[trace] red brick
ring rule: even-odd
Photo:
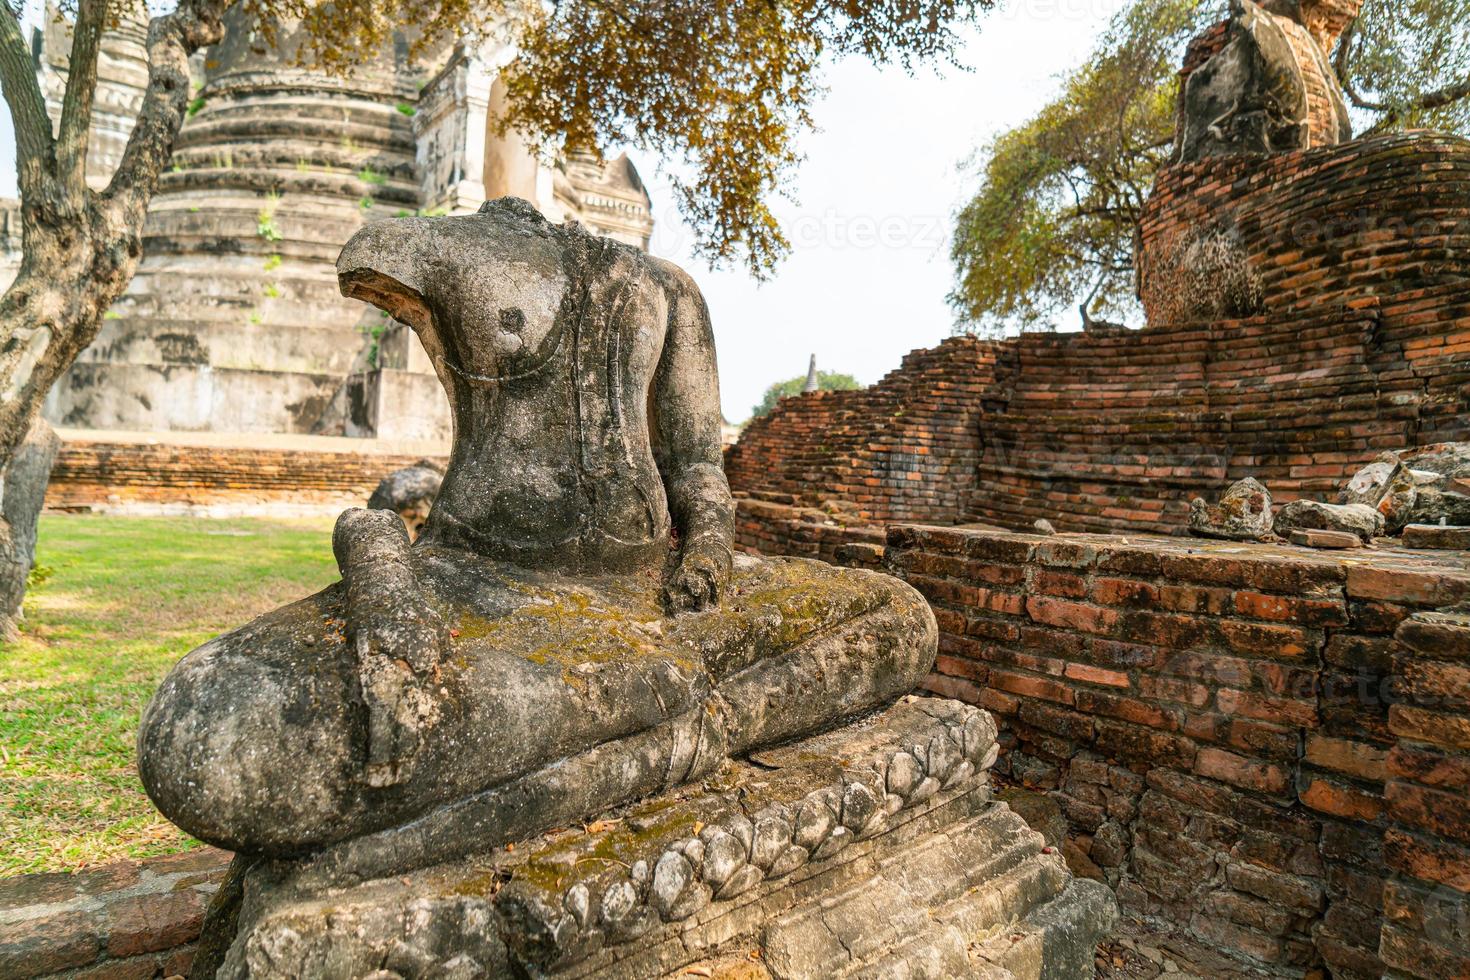
[[[1032,620],[1049,625],[1089,633],[1106,635],[1114,628],[1118,620],[1118,615],[1115,611],[1102,607],[1070,601],[1039,596],[1034,596],[1026,600],[1026,610]]]
[[[1110,606],[1132,606],[1149,608],[1157,604],[1159,596],[1159,587],[1144,582],[1128,579],[1100,578],[1094,583],[1092,595],[1095,602]]]
[[[1390,814],[1396,823],[1426,830],[1445,838],[1463,843],[1470,843],[1470,797],[1459,793],[1448,793],[1393,779],[1387,783],[1384,790]]]
[[[1222,642],[1237,652],[1278,659],[1299,660],[1305,657],[1316,645],[1304,630],[1294,627],[1287,627],[1229,620],[1221,620],[1215,625]]]
[[[1127,688],[1131,685],[1128,675],[1124,673],[1080,663],[1068,663],[1065,669],[1065,676],[1070,679],[1088,683],[1118,688]]]
[[[1304,758],[1306,762],[1317,767],[1373,782],[1382,782],[1386,776],[1388,752],[1382,748],[1368,743],[1329,737],[1315,733],[1307,736]]]
[[[12,980],[22,980],[86,965],[94,961],[100,953],[101,944],[92,915],[80,912],[68,912],[45,917],[0,925],[0,976]]]
[[[1148,704],[1134,697],[1112,694],[1089,689],[1078,689],[1075,694],[1075,703],[1078,710],[1091,714],[1096,714],[1119,719],[1135,724],[1166,731],[1178,731],[1181,726],[1180,710]]]
[[[1250,718],[1281,724],[1315,728],[1318,722],[1316,703],[1275,697],[1251,692],[1243,692],[1231,689],[1222,689],[1217,692],[1216,701],[1220,711],[1228,715],[1237,714]]]
[[[1211,747],[1201,747],[1195,759],[1194,772],[1203,777],[1216,779],[1239,787],[1269,794],[1278,795],[1286,791],[1290,784],[1290,776],[1282,767],[1249,759],[1233,753]]]
[[[1391,826],[1383,834],[1383,859],[1388,868],[1428,882],[1439,883],[1463,892],[1470,892],[1470,848],[1458,846],[1450,842],[1416,835]]]
[[[1316,811],[1343,818],[1370,822],[1375,820],[1382,814],[1384,806],[1382,797],[1350,785],[1318,778],[1311,780],[1300,794],[1301,802]]]
[[[1360,599],[1385,600],[1403,604],[1435,607],[1446,606],[1470,597],[1470,574],[1453,574],[1440,570],[1430,571],[1376,567],[1372,565],[1355,565],[1348,569],[1347,587],[1349,596]]]
[[[1074,700],[1073,689],[1051,678],[1020,674],[997,668],[990,672],[990,685],[994,688],[1024,697],[1035,697],[1070,705]]]

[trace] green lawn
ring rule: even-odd
[[[90,515],[44,517],[21,642],[0,647],[0,875],[78,868],[124,857],[137,857],[186,849],[195,843],[157,814],[136,780],[134,741],[138,717],[157,683],[175,661],[203,641],[266,610],[319,589],[337,578],[330,546],[331,521],[209,520],[186,518],[132,518]]]

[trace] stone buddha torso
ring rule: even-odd
[[[339,262],[347,292],[369,298],[389,288],[404,297],[396,313],[414,326],[434,362],[451,402],[454,426],[452,459],[423,539],[522,564],[571,571],[628,569],[662,561],[669,545],[668,504],[650,440],[650,392],[665,344],[670,310],[664,283],[635,250],[614,242],[528,220],[514,239],[493,232],[503,220],[484,208],[481,214],[448,221],[405,219],[356,237]]]

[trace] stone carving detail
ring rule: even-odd
[[[1329,58],[1338,38],[1360,9],[1362,0],[1272,0],[1260,5],[1247,0],[1233,0],[1223,41],[1186,76],[1181,94],[1176,150],[1176,162],[1243,153],[1274,153],[1342,143],[1352,136],[1345,100]],[[1214,35],[1206,35],[1198,44],[1216,44]]]
[[[713,902],[728,901],[766,880],[785,877],[810,862],[824,860],[886,829],[889,817],[930,800],[939,792],[965,785],[993,767],[998,755],[995,721],[984,711],[958,702],[934,700],[919,709],[936,714],[927,728],[915,729],[912,743],[848,764],[837,779],[790,802],[770,804],[750,814],[729,813],[662,851],[655,859],[633,862],[624,879],[604,886],[599,908],[590,907],[587,885],[579,880],[557,899],[538,886],[514,879],[497,897],[503,933],[522,962],[562,965],[579,950],[628,942],[644,932],[656,921],[675,922],[690,918]]]
[[[338,522],[333,543],[343,581],[191,652],[166,678],[141,721],[139,770],[146,788],[165,815],[199,838],[231,848],[245,860],[270,859],[319,884],[433,864],[544,830],[708,774],[730,757],[832,727],[909,692],[931,668],[937,643],[933,615],[916,591],[893,578],[805,561],[732,559],[733,504],[723,472],[713,339],[703,299],[681,269],[572,225],[553,226],[523,200],[500,199],[467,216],[399,220],[367,226],[350,240],[337,263],[343,292],[373,303],[416,330],[443,381],[455,416],[455,442],[437,499],[415,543],[395,514],[349,509]],[[733,862],[712,893],[729,894],[757,874],[748,863],[751,838],[737,863],[731,843],[716,839],[702,872]],[[662,871],[665,892],[682,879],[675,862]],[[925,772],[954,770],[934,748]],[[616,916],[622,899],[612,894],[596,914]]]

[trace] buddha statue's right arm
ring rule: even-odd
[[[674,610],[696,610],[716,606],[728,579],[732,563],[734,504],[723,469],[719,394],[713,334],[705,301],[691,278],[676,266],[660,263],[666,274],[669,320],[663,350],[653,384],[651,421],[654,449],[666,489],[671,515],[679,537],[679,554],[665,589],[666,602]]]

